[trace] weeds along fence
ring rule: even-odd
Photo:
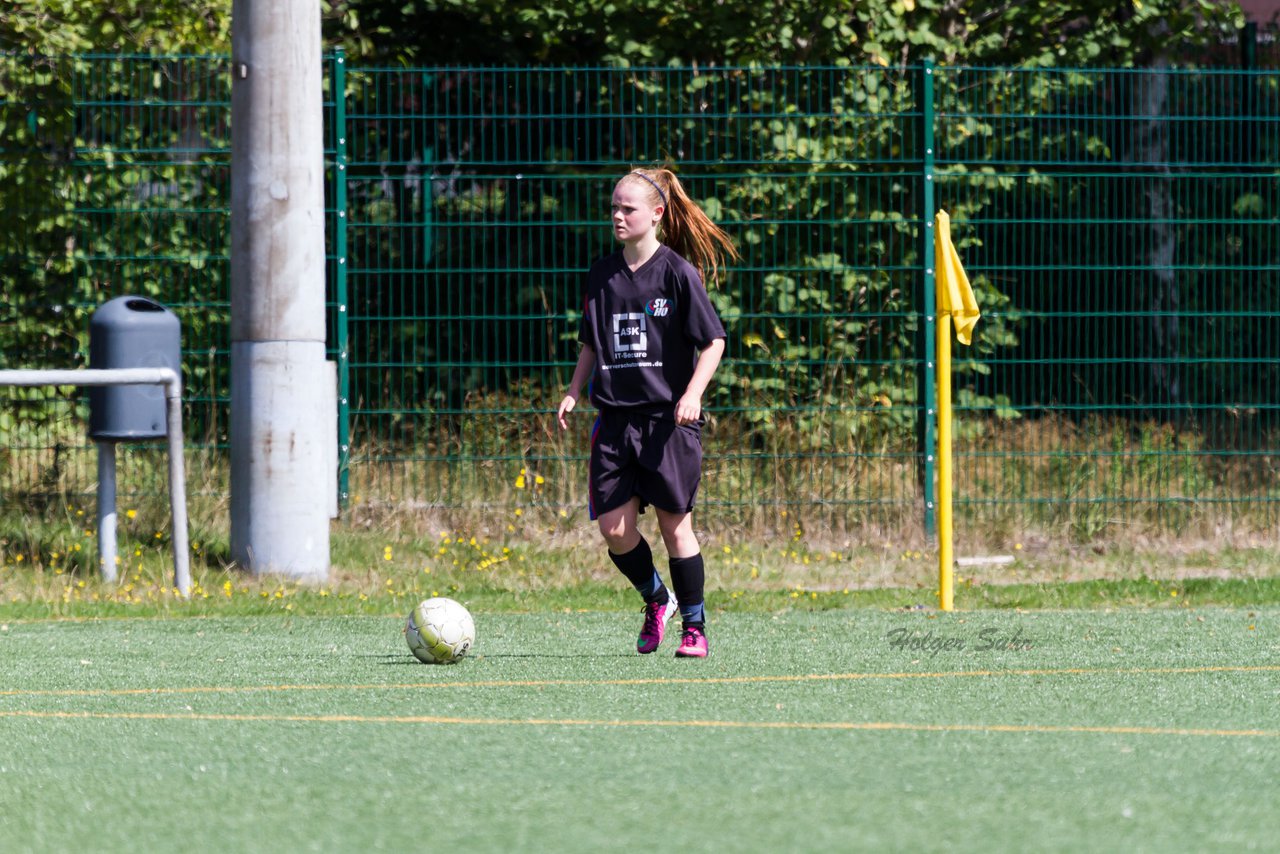
[[[929,530],[934,472],[933,276],[925,261],[933,213],[944,208],[984,313],[973,346],[956,350],[958,532],[1068,532],[1078,538],[1277,522],[1280,365],[1280,72],[1249,70],[952,68],[353,68],[339,54],[326,58],[330,350],[340,369],[341,490],[348,504],[502,512],[533,506],[572,512],[584,505],[588,416],[561,436],[551,417],[576,359],[575,329],[586,267],[613,247],[606,223],[611,185],[632,165],[668,162],[743,253],[712,297],[729,329],[728,354],[710,392],[703,525],[803,524]],[[183,321],[188,434],[209,496],[227,489],[230,77],[227,57],[0,56],[0,288],[0,365],[9,369],[84,365],[89,314],[110,296],[142,292],[171,306]],[[8,391],[0,417],[0,489],[8,503],[58,500],[90,490],[94,468],[84,433],[84,401],[73,392]],[[156,465],[141,448],[123,456],[122,483],[160,493]]]

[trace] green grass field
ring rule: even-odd
[[[1272,848],[1280,837],[1280,631],[1280,607],[938,612],[860,608],[714,613],[710,660],[675,661],[671,640],[653,657],[631,652],[639,611],[491,612],[472,602],[479,633],[474,656],[455,666],[421,666],[406,651],[399,616],[286,616],[8,620],[0,630],[0,851],[603,851],[654,847],[700,851],[996,850],[1231,850]]]

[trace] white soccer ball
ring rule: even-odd
[[[472,616],[462,604],[450,598],[436,597],[422,601],[410,614],[405,628],[405,638],[411,652],[422,662],[436,664],[454,663],[466,655],[474,642],[475,630]]]

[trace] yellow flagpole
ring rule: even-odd
[[[939,605],[942,611],[952,611],[954,606],[953,559],[952,478],[952,416],[951,393],[951,315],[941,310],[938,314],[938,326],[936,339],[937,361],[937,399],[938,411],[937,450],[938,504],[936,517],[939,543]]]

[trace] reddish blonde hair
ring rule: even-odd
[[[698,269],[707,288],[717,281],[727,259],[737,260],[739,256],[732,240],[725,231],[713,222],[687,193],[675,174],[667,167],[635,169],[619,181],[629,181],[644,190],[653,206],[663,205],[664,211],[659,225],[661,232],[660,239]]]

